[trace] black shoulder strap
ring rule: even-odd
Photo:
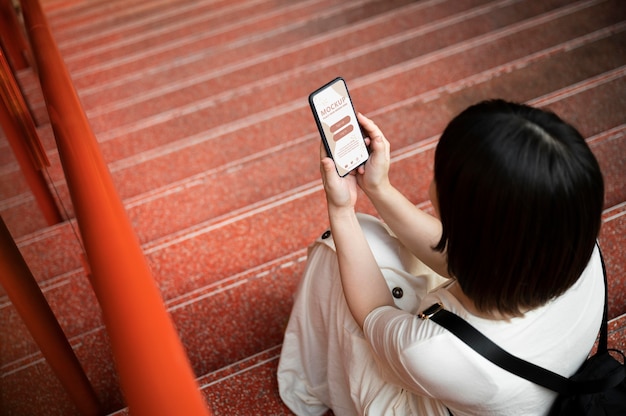
[[[562,394],[596,393],[616,384],[615,380],[604,379],[588,381],[574,381],[541,367],[521,359],[510,354],[494,343],[466,321],[457,315],[444,309],[441,304],[435,304],[419,315],[423,319],[429,319],[444,327],[488,360],[506,370],[541,386]],[[608,295],[606,271],[602,253],[600,252],[605,284],[605,296],[603,320],[601,328],[598,349],[598,353],[607,351],[608,328],[607,324],[608,312]]]

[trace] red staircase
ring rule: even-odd
[[[291,0],[42,0],[46,15],[112,175],[208,403],[215,415],[291,414],[278,399],[275,372],[294,291],[306,260],[306,246],[328,227],[318,165],[319,138],[306,99],[308,93],[339,74],[347,80],[356,107],[379,123],[392,143],[392,179],[411,200],[427,207],[427,191],[437,137],[449,119],[469,104],[497,96],[553,109],[580,129],[599,160],[606,180],[606,202],[601,239],[610,279],[610,344],[626,350],[626,259],[623,252],[626,236],[626,8],[621,0],[386,0]],[[48,227],[4,139],[0,137],[0,212],[51,306],[107,413],[127,413],[99,309],[82,263],[80,245],[73,226],[73,212],[42,98],[32,68],[18,73],[52,164],[48,171],[69,221]],[[0,290],[0,415],[70,415],[78,413],[35,344],[4,291]],[[359,210],[372,213],[372,206],[362,197]]]

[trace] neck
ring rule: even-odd
[[[473,300],[466,295],[463,291],[459,284],[455,281],[449,288],[449,292],[458,300],[465,309],[473,315],[481,318],[493,320],[510,320],[513,316],[506,315],[501,313],[497,311],[482,311],[477,308]]]

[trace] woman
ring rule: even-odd
[[[435,153],[434,179],[429,192],[436,217],[419,210],[389,183],[389,143],[374,122],[359,114],[359,122],[369,137],[370,159],[352,175],[338,177],[332,160],[321,151],[321,172],[326,194],[331,231],[310,248],[308,261],[285,335],[278,372],[280,394],[286,404],[298,415],[323,415],[330,407],[336,415],[448,415],[539,415],[547,412],[556,394],[494,366],[436,323],[420,319],[416,314],[437,302],[462,317],[511,354],[569,377],[586,358],[594,342],[602,319],[604,288],[601,265],[595,243],[600,229],[604,182],[597,162],[580,133],[551,112],[499,100],[475,104],[453,119],[442,134]],[[365,192],[384,222],[354,213],[358,185]]]

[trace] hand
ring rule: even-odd
[[[329,214],[345,208],[353,210],[357,199],[357,192],[355,171],[344,177],[340,177],[337,172],[334,161],[326,155],[326,151],[322,143],[320,143],[320,170],[328,204]]]
[[[357,117],[360,124],[368,138],[370,149],[370,155],[368,160],[364,166],[359,167],[357,178],[358,184],[368,195],[389,185],[389,180],[388,175],[390,164],[390,144],[376,124],[370,119],[359,113]]]

